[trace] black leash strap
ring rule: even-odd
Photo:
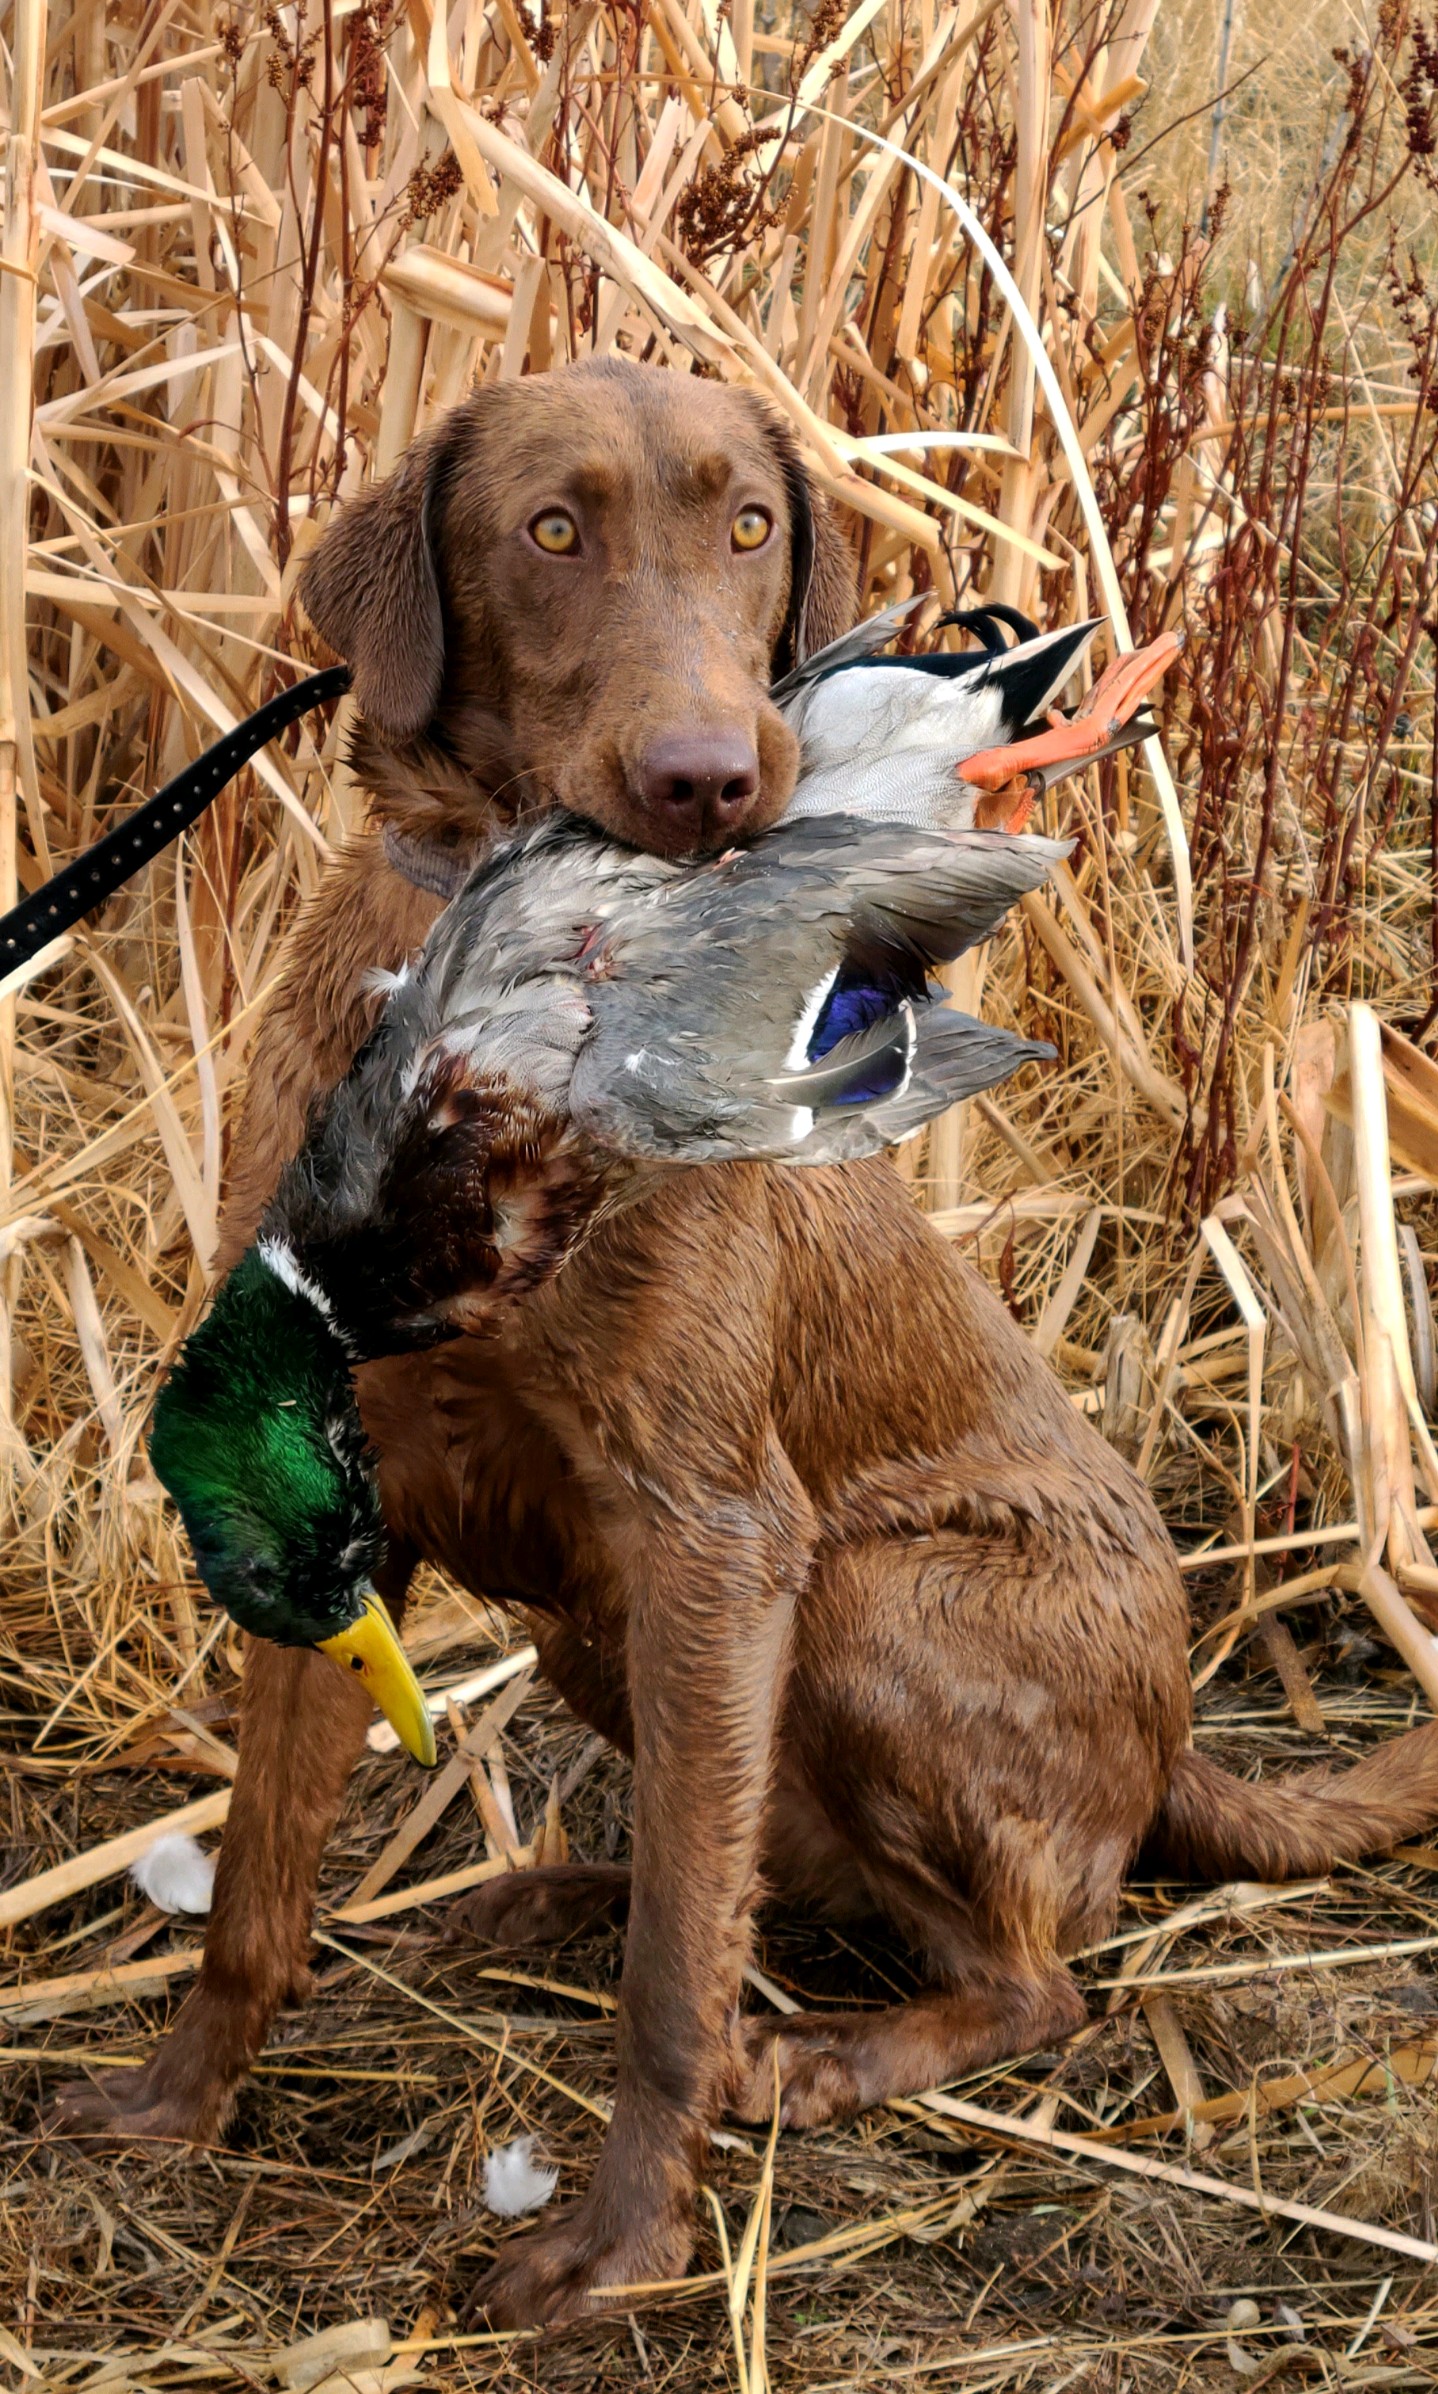
[[[134,813],[0,919],[0,977],[10,972],[109,898],[204,812],[258,750],[308,711],[349,689],[350,668],[339,664],[316,673],[281,692],[212,745]]]

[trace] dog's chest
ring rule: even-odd
[[[379,1457],[383,1504],[390,1529],[477,1594],[557,1608],[581,1617],[610,1607],[610,1544],[603,1531],[606,1479],[584,1405],[538,1381],[519,1341],[464,1339],[421,1356],[399,1357],[365,1368],[359,1387],[366,1430]]]

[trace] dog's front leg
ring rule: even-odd
[[[219,2137],[280,2007],[302,2000],[308,1989],[311,1920],[320,1865],[373,1712],[367,1690],[315,1651],[255,1642],[248,1653],[244,1678],[238,1772],[221,1850],[200,1973],[172,2028],[144,2068],[71,2084],[59,2090],[47,2121],[56,2133],[207,2143]],[[402,1618],[413,1555],[396,1542],[377,1577],[394,1613]]]
[[[507,2244],[475,2294],[474,2306],[495,2325],[527,2324],[579,2315],[607,2290],[681,2273],[692,2249],[694,2197],[707,2130],[715,2117],[757,1885],[759,1839],[794,1606],[811,1550],[812,1525],[806,1500],[776,1446],[758,1489],[686,1488],[683,1511],[651,1511],[625,1540],[632,1591],[627,1654],[635,1737],[633,1882],[618,2024],[618,2078],[613,2119],[588,2193],[571,2211]]]

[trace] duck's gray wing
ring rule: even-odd
[[[832,818],[782,828],[747,850],[675,882],[638,922],[615,926],[615,973],[588,992],[595,1024],[576,1061],[569,1099],[576,1128],[612,1153],[676,1161],[799,1154],[825,1110],[893,1099],[899,1070],[838,1084],[849,1054],[811,1054],[811,1034],[842,970],[848,994],[873,995],[873,1010],[851,1060],[866,1067],[898,1055],[903,1001],[923,1003],[929,970],[990,935],[1019,895],[1040,885],[1068,850],[1066,844],[983,832],[933,833]],[[820,1068],[817,1080],[796,1083],[810,1065]]]
[[[621,1065],[633,1078],[623,1087],[602,1069],[590,1079],[593,1051],[581,1058],[572,1094],[576,1127],[606,1151],[665,1165],[727,1160],[778,1161],[806,1166],[858,1160],[906,1140],[956,1103],[998,1084],[1026,1063],[1052,1060],[1055,1049],[934,1003],[907,1004],[883,1026],[842,1042],[806,1074],[779,1074],[770,1082],[738,1080],[671,1048],[630,1054]]]
[[[564,1111],[574,1055],[589,1025],[587,956],[605,946],[617,919],[636,921],[666,887],[693,869],[623,848],[587,820],[559,813],[489,856],[437,921],[411,974],[414,995],[397,980],[388,1011],[413,1025],[408,1042],[419,1069],[432,1051],[460,1065],[471,1079],[506,1085],[557,1112]]]
[[[990,936],[1021,896],[1042,886],[1072,851],[1073,842],[969,828],[913,827],[839,814],[783,824],[748,849],[667,892],[660,915],[687,920],[697,938],[732,910],[736,930],[750,917],[757,956],[769,922],[794,920],[867,929],[937,963],[950,961]]]

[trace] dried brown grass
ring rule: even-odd
[[[1053,1035],[1062,1062],[939,1125],[910,1171],[919,1201],[994,1272],[1023,1324],[1151,1480],[1192,1565],[1203,1741],[1266,1771],[1363,1749],[1436,1699],[1432,1345],[1438,1076],[1363,1008],[1427,1044],[1438,1004],[1431,661],[1435,511],[1427,73],[1396,13],[1236,11],[1219,201],[1207,174],[1221,7],[1129,0],[1109,13],[934,1],[770,15],[747,0],[572,5],[240,10],[11,0],[7,210],[0,264],[0,902],[88,840],[308,656],[293,580],[323,513],[469,384],[598,345],[759,383],[786,410],[855,533],[868,599],[989,588],[1056,620],[1112,605],[1139,638],[1182,618],[1194,634],[1165,712],[1168,757],[1090,777],[1054,809],[1082,841],[1071,877],[964,975],[967,1000]],[[1113,1948],[1088,1960],[1094,2024],[1073,2046],[955,2091],[1030,2127],[1008,2150],[952,2117],[902,2106],[827,2137],[715,2149],[707,2279],[540,2351],[457,2340],[447,2307],[492,2233],[479,2194],[489,2144],[535,2129],[570,2190],[588,2168],[608,2082],[614,1947],[597,1940],[516,1982],[455,1961],[421,1895],[507,1831],[613,1853],[626,1835],[623,1773],[531,1692],[411,1859],[384,1858],[418,1792],[394,1759],[367,1762],[327,1871],[317,1998],[266,2062],[229,2150],[192,2166],[36,2149],[35,2095],[90,2054],[144,2051],[195,1945],[91,1860],[98,1843],[228,1782],[237,1651],[199,1602],[143,1454],[154,1380],[202,1302],[223,1174],[225,1112],[294,907],[359,809],[336,720],[275,747],[189,839],[0,1006],[0,1434],[8,1508],[0,1637],[13,1885],[69,1864],[45,1904],[12,1891],[0,2362],[17,2385],[299,2384],[305,2334],[384,2317],[323,2350],[353,2383],[1014,2388],[1433,2382],[1432,2271],[1364,2234],[1433,2240],[1434,1851],[1422,1848],[1257,1907],[1136,1887]],[[902,1954],[781,1924],[763,1954],[771,2000],[880,2001],[911,1982]],[[1319,2231],[1032,2144],[1037,2121],[1354,2221]],[[999,244],[1057,375],[1065,437],[1020,323],[941,194],[865,129],[947,178]],[[428,1676],[472,1673],[507,1633],[433,1585],[416,1636]],[[383,1916],[335,1917],[385,1878]]]

